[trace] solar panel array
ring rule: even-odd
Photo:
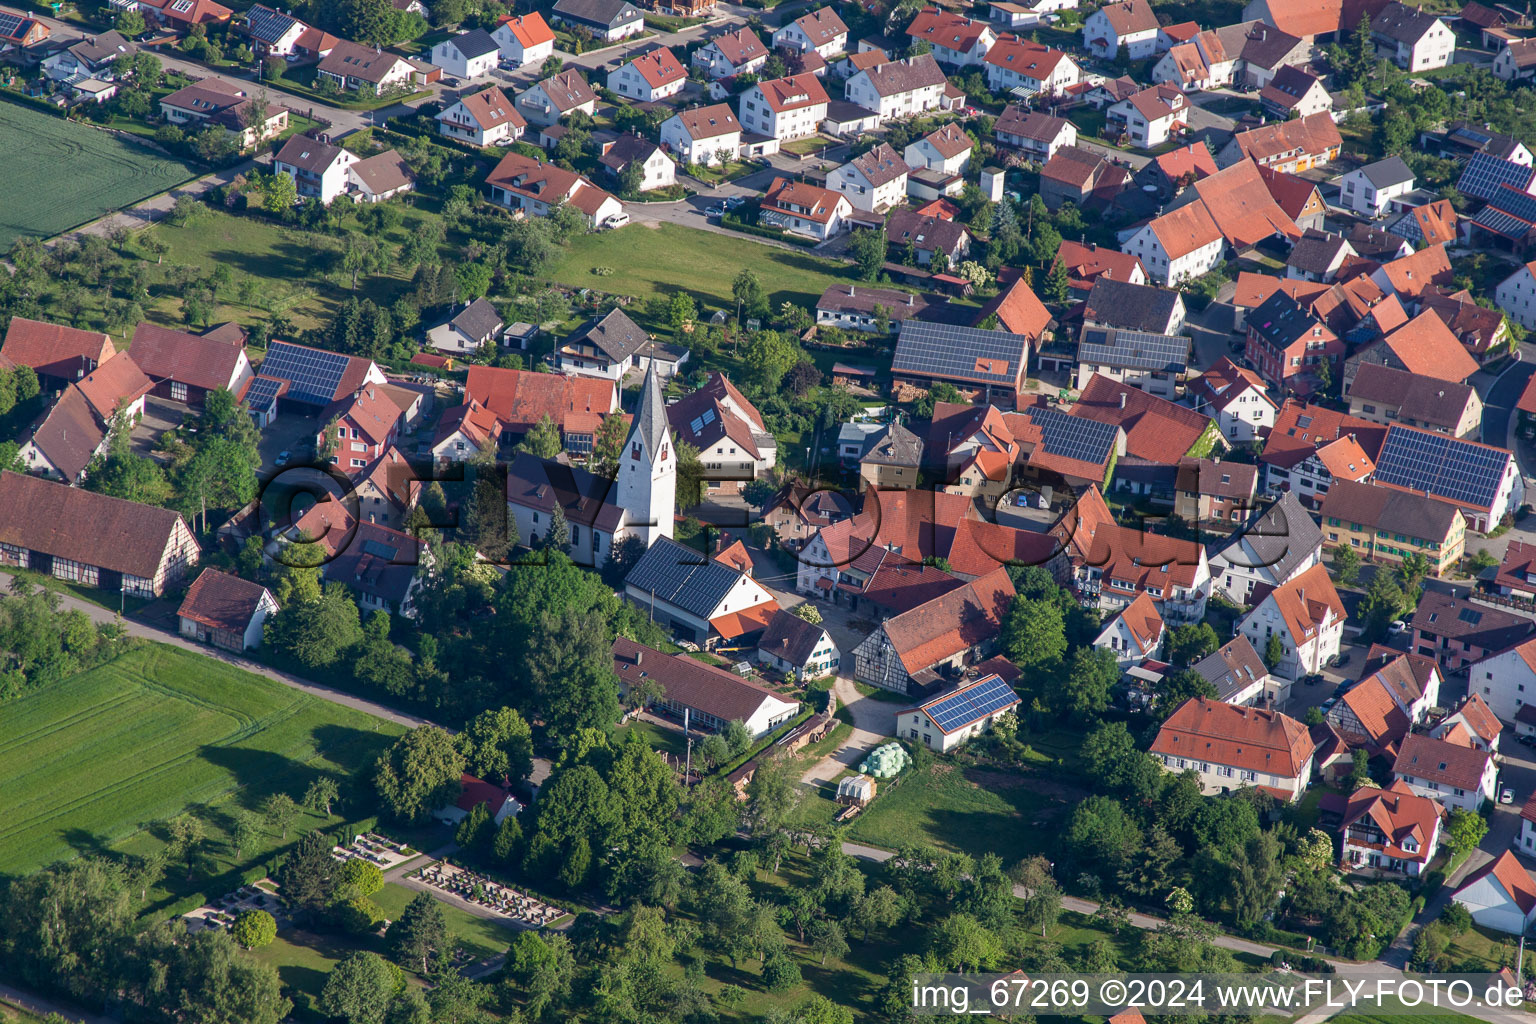
[[[280,380],[264,376],[253,377],[251,384],[246,393],[246,401],[253,409],[269,407],[276,398],[284,382]]]
[[[0,10],[0,38],[20,38],[22,26],[32,19],[7,11]]]
[[[328,404],[336,398],[338,388],[350,364],[350,357],[341,354],[306,348],[283,342],[273,342],[260,367],[261,375],[289,381],[290,387],[287,397],[299,402],[321,405]]]
[[[1530,230],[1532,225],[1489,204],[1473,218],[1473,223],[1482,229],[1510,239],[1521,240]]]
[[[398,548],[384,543],[375,539],[365,539],[362,543],[362,549],[364,553],[388,560],[394,560],[398,553]]]
[[[625,579],[626,585],[647,596],[654,594],[655,599],[668,602],[692,614],[705,617],[712,613],[741,576],[738,572],[666,538],[661,538],[646,551]]]
[[[1115,444],[1118,429],[1115,425],[1068,414],[1055,409],[1039,408],[1030,411],[1030,419],[1042,431],[1042,446],[1050,454],[1096,464],[1106,462]]]
[[[1090,327],[1083,329],[1078,348],[1078,359],[1082,362],[1125,368],[1173,372],[1183,372],[1187,367],[1190,344],[1190,339],[1186,337],[1108,328]]]
[[[1505,212],[1529,223],[1536,223],[1536,197],[1525,192],[1505,185],[1500,187],[1490,200],[1490,204]]]
[[[263,43],[274,44],[295,24],[295,20],[287,15],[269,8],[258,5],[251,8],[247,15],[248,31],[253,38]]]
[[[1472,156],[1458,182],[1457,188],[1462,194],[1486,200],[1492,198],[1502,183],[1522,191],[1528,187],[1535,172],[1529,167],[1479,152]]]
[[[1027,353],[1029,342],[1024,335],[908,319],[901,322],[893,363],[893,371],[1013,385]],[[1007,365],[1003,372],[978,367],[978,360],[994,360]]]
[[[942,731],[951,732],[981,720],[989,715],[1019,702],[1021,698],[999,676],[993,675],[964,691],[942,699],[926,708],[927,713]]]
[[[1379,482],[1429,494],[1473,507],[1492,507],[1511,456],[1509,452],[1433,432],[1394,426],[1389,431],[1377,461],[1376,478]]]

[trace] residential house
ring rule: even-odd
[[[358,161],[348,167],[348,192],[359,202],[381,202],[414,188],[415,178],[408,165],[397,151],[388,149]]]
[[[1321,78],[1299,67],[1287,66],[1279,69],[1268,85],[1264,86],[1260,93],[1260,101],[1265,109],[1280,118],[1306,117],[1331,111],[1334,103]]]
[[[212,0],[137,0],[135,9],[143,13],[149,24],[180,33],[190,33],[195,26],[209,27],[229,22],[235,13],[231,9]]]
[[[145,397],[155,386],[126,350],[111,357],[73,385],[84,398],[99,422],[110,428],[115,418],[120,417],[127,422],[136,423],[144,412]]]
[[[1328,660],[1338,655],[1346,613],[1324,565],[1317,564],[1273,589],[1241,620],[1238,628],[1258,650],[1266,651],[1271,638],[1279,637],[1281,657],[1270,669],[1273,673],[1295,681],[1306,675],[1320,672]]]
[[[1417,795],[1405,783],[1395,782],[1386,791],[1369,786],[1356,790],[1348,799],[1339,827],[1342,838],[1340,865],[1349,869],[1364,869],[1416,878],[1426,874],[1439,849],[1444,812],[1436,801]]]
[[[1371,657],[1358,683],[1341,694],[1340,699],[1325,714],[1326,721],[1352,748],[1364,748],[1368,755],[1395,759],[1403,740],[1415,726],[1422,724],[1428,711],[1438,700],[1441,676],[1432,661],[1394,652],[1378,657]]]
[[[1289,693],[1289,682],[1272,677],[1260,656],[1246,636],[1240,635],[1189,667],[1215,689],[1217,701],[1237,706],[1252,706],[1262,699],[1273,707],[1284,702]]]
[[[327,205],[346,192],[349,182],[349,169],[358,163],[359,158],[348,150],[304,135],[294,135],[287,140],[274,158],[273,173],[286,174],[293,178],[299,196],[316,199]]]
[[[901,322],[892,367],[895,385],[925,390],[940,380],[950,383],[964,394],[983,397],[987,403],[1007,409],[1017,405],[1025,387],[1030,338],[1003,330],[985,330],[908,319]]]
[[[611,43],[645,32],[645,25],[642,11],[624,0],[557,0],[550,12],[550,19],[557,24],[585,28],[601,41]]]
[[[401,414],[398,406],[375,386],[366,385],[354,393],[337,399],[322,412],[321,418],[323,425],[315,438],[317,450],[328,444],[334,446],[333,456],[337,466],[349,475],[354,475],[371,464],[396,442],[399,436]]]
[[[1327,208],[1317,185],[1307,179],[1288,173],[1261,166],[1258,173],[1275,202],[1301,230],[1324,229]],[[1351,245],[1356,245],[1352,238]]]
[[[622,185],[627,170],[633,165],[640,168],[636,191],[642,193],[672,186],[676,181],[676,164],[657,144],[636,134],[626,134],[615,140],[602,142],[598,161],[608,175]]]
[[[1465,384],[1441,380],[1412,371],[1380,363],[1368,362],[1360,365],[1350,384],[1347,396],[1350,415],[1386,426],[1399,422],[1460,437],[1472,436],[1481,429],[1483,405],[1475,389]]]
[[[1120,427],[1126,438],[1125,454],[1149,463],[1175,467],[1181,458],[1196,450],[1210,450],[1216,438],[1215,423],[1190,409],[1096,373],[1082,387],[1077,400],[1069,409],[1072,415]]]
[[[1509,450],[1436,432],[1398,424],[1391,426],[1376,461],[1375,485],[1424,494],[1462,509],[1470,528],[1482,533],[1493,529],[1524,501],[1524,482],[1513,454]]]
[[[254,373],[242,347],[207,337],[171,330],[147,323],[141,323],[135,328],[130,347],[133,360],[154,384],[153,395],[200,409],[210,391],[222,389],[239,396]]]
[[[1160,200],[1170,200],[1177,197],[1189,186],[1217,172],[1217,167],[1210,150],[1204,142],[1196,142],[1154,157],[1144,166],[1135,179],[1146,195],[1151,195],[1147,187],[1152,186]]]
[[[1078,64],[1063,52],[1010,34],[999,37],[985,55],[985,69],[989,89],[1000,94],[1021,90],[1025,95],[1060,98],[1082,81],[1082,71]]]
[[[1152,281],[1171,287],[1209,272],[1221,262],[1225,246],[1224,236],[1202,202],[1194,202],[1154,218],[1122,244],[1122,250],[1138,258]]]
[[[510,153],[502,158],[486,179],[491,201],[532,216],[547,216],[554,207],[566,203],[581,211],[590,227],[601,226],[623,213],[623,205],[616,197],[598,187],[585,177],[520,153]]]
[[[460,355],[477,352],[486,345],[493,344],[504,325],[501,315],[489,301],[482,297],[467,303],[450,318],[428,330],[426,335],[429,346],[439,351]]]
[[[918,706],[896,712],[895,730],[899,737],[905,728],[908,740],[920,741],[931,750],[942,753],[948,752],[986,731],[999,718],[1014,711],[1023,702],[1016,692],[996,672],[943,690]]]
[[[827,112],[829,99],[819,79],[811,72],[756,83],[740,94],[739,119],[745,131],[784,141],[815,134]]]
[[[1250,159],[1264,169],[1287,174],[1296,174],[1325,165],[1337,158],[1342,146],[1342,138],[1330,113],[1322,112],[1260,126],[1236,134],[1217,154],[1217,163],[1224,167]]]
[[[827,179],[828,190],[843,194],[854,208],[868,212],[882,213],[905,200],[907,189],[908,164],[886,143],[880,143],[870,150],[831,171]]]
[[[1214,585],[1227,599],[1240,606],[1251,606],[1277,588],[1290,582],[1320,563],[1323,535],[1315,520],[1302,506],[1294,494],[1287,492],[1213,554],[1210,562]]]
[[[1458,238],[1457,226],[1458,220],[1454,206],[1447,200],[1437,200],[1415,206],[1405,207],[1398,205],[1401,210],[1397,217],[1387,223],[1387,230],[1406,239],[1418,247],[1454,243]]]
[[[494,86],[475,94],[461,97],[435,116],[440,135],[479,147],[502,145],[521,139],[527,127],[527,122],[501,90]]]
[[[1536,601],[1536,545],[1513,539],[1508,546],[1493,581],[1493,589],[1502,596],[1511,597],[1524,602]]]
[[[667,413],[673,436],[678,442],[686,442],[698,450],[708,494],[738,493],[744,484],[767,475],[777,463],[777,443],[758,410],[722,372],[711,372],[702,386],[668,406]]]
[[[415,599],[422,584],[421,565],[428,556],[428,546],[410,535],[374,522],[358,521],[348,543],[341,547],[322,567],[322,575],[326,582],[338,582],[347,587],[365,616],[376,610],[412,619],[416,616]]]
[[[1203,793],[1210,795],[1231,792],[1246,785],[1261,788],[1288,804],[1302,798],[1312,773],[1315,747],[1306,726],[1278,712],[1228,704],[1202,697],[1186,700],[1162,725],[1149,750],[1170,773],[1196,772]]]
[[[1076,387],[1084,389],[1095,374],[1133,387],[1159,398],[1172,399],[1177,397],[1189,363],[1190,340],[1187,336],[1154,334],[1117,328],[1085,325],[1079,336],[1077,354]]]
[[[1415,181],[1414,174],[1401,157],[1392,156],[1349,172],[1341,180],[1340,205],[1368,218],[1379,218],[1389,209],[1393,201],[1411,192]]]
[[[775,31],[770,38],[773,49],[788,48],[804,53],[813,51],[825,60],[847,49],[848,27],[831,7],[822,7],[804,14]]]
[[[1536,76],[1536,40],[1520,37],[1513,37],[1501,41],[1501,45],[1494,57],[1492,69],[1495,76],[1506,82],[1512,82],[1530,79]]]
[[[919,294],[893,289],[873,288],[866,285],[839,284],[828,287],[816,304],[816,324],[866,332],[880,332],[880,313],[884,313],[886,330],[897,327],[905,319],[944,319],[950,308],[947,297],[927,293]]]
[[[483,28],[475,28],[437,43],[430,49],[430,62],[441,68],[445,74],[466,80],[471,80],[485,76],[497,67],[501,55],[499,42]]]
[[[1188,523],[1215,522],[1240,525],[1254,517],[1258,470],[1253,465],[1209,459],[1183,458],[1179,463],[1175,486],[1174,513]]]
[[[837,491],[816,489],[792,482],[785,485],[761,510],[761,518],[790,550],[799,550],[810,536],[825,527],[852,517],[854,507],[847,497]]]
[[[1321,390],[1324,370],[1332,377],[1338,374],[1339,361],[1344,352],[1344,343],[1329,327],[1287,294],[1277,291],[1247,317],[1246,358],[1262,377],[1281,391],[1306,395]]]
[[[898,253],[910,245],[917,265],[926,268],[939,256],[946,267],[955,267],[969,254],[971,237],[964,227],[952,220],[921,214],[906,208],[894,210],[886,220],[885,231],[888,245],[897,247]]]
[[[1338,0],[1326,0],[1298,5],[1288,0],[1249,0],[1243,11],[1244,20],[1260,20],[1309,43],[1341,42],[1354,31],[1362,15],[1371,16],[1379,10],[1384,0],[1367,0],[1363,3]]]
[[[767,669],[802,682],[820,678],[836,673],[840,660],[839,651],[829,632],[821,625],[814,624],[786,610],[781,609],[772,617],[756,646],[757,661]]]
[[[316,66],[317,75],[330,81],[343,91],[358,91],[381,95],[391,91],[407,89],[417,71],[409,61],[398,55],[342,39],[337,41],[331,50]]]
[[[1445,288],[1453,284],[1453,274],[1444,245],[1433,245],[1381,264],[1370,273],[1371,280],[1382,292],[1397,296],[1404,309],[1411,313],[1417,313],[1427,290],[1433,288]],[[1367,256],[1352,237],[1351,244]]]
[[[1367,480],[1376,468],[1372,452],[1379,453],[1386,434],[1377,425],[1319,405],[1287,399],[1277,415],[1274,427],[1266,439],[1260,462],[1264,468],[1265,488],[1271,493],[1290,491],[1310,504],[1321,497],[1336,479]]]
[[[0,49],[25,49],[39,45],[51,35],[51,28],[36,18],[6,9],[0,9]]]
[[[1383,7],[1371,21],[1371,33],[1378,55],[1391,61],[1403,70],[1413,73],[1445,67],[1453,61],[1456,45],[1455,35],[1446,23],[1432,14],[1424,12],[1421,5],[1411,6],[1394,0]]]
[[[442,468],[451,463],[462,463],[479,456],[496,456],[502,433],[502,423],[495,413],[471,397],[466,403],[447,409],[438,422],[431,444],[431,452],[434,466]]]
[[[1072,146],[1059,149],[1041,168],[1039,193],[1049,209],[1055,211],[1069,201],[1081,209],[1093,203],[1109,203],[1130,184],[1131,175],[1128,169],[1118,162],[1112,162],[1094,151]]]
[[[0,351],[0,365],[10,366],[25,365],[33,368],[44,391],[56,390],[82,379],[116,355],[117,351],[108,335],[13,315],[10,320]]]
[[[783,698],[728,671],[705,664],[683,654],[674,656],[619,636],[612,645],[613,667],[621,689],[626,692],[647,682],[660,688],[661,696],[650,701],[650,709],[687,723],[689,727],[720,731],[733,722],[740,722],[754,739],[761,738],[795,716],[800,704]]]
[[[621,96],[645,102],[654,102],[679,94],[688,80],[687,68],[665,47],[660,47],[635,57],[608,74],[607,87]]]
[[[1527,639],[1512,647],[1499,652],[1473,664],[1468,675],[1468,693],[1480,696],[1500,720],[1507,723],[1528,722],[1529,714],[1523,711],[1527,704],[1536,703],[1536,662],[1536,639]]]
[[[1315,229],[1307,229],[1295,243],[1286,259],[1286,278],[1291,279],[1332,283],[1347,261],[1353,261],[1358,255],[1344,236]]]
[[[498,45],[501,57],[517,66],[530,65],[540,65],[553,53],[555,41],[554,33],[538,12],[519,15],[501,15],[492,34]]]
[[[1536,622],[1527,617],[1471,601],[1470,596],[1436,589],[1425,589],[1409,623],[1412,634],[1412,650],[1437,661],[1447,671],[1458,671],[1523,642],[1536,632]],[[1487,707],[1475,693],[1472,697],[1481,707]]]
[[[1511,347],[1511,337],[1505,315],[1497,308],[1486,308],[1478,304],[1465,289],[1446,295],[1441,289],[1425,289],[1421,296],[1421,308],[1431,310],[1442,320],[1472,357],[1484,366],[1508,353]]]
[[[1152,56],[1158,47],[1159,25],[1148,0],[1128,0],[1128,2],[1109,4],[1090,14],[1082,25],[1082,45],[1096,57],[1113,60],[1124,45],[1130,60],[1141,60]]]
[[[1029,111],[1011,103],[997,119],[994,125],[994,134],[999,145],[1015,149],[1036,162],[1044,163],[1065,147],[1076,146],[1077,128],[1068,120],[1036,111]]]
[[[76,385],[68,385],[22,444],[16,456],[26,467],[28,472],[74,485],[83,481],[86,471],[94,457],[105,450],[108,438],[106,426],[98,421],[84,396]]]
[[[1264,382],[1254,371],[1239,366],[1224,355],[1216,364],[1186,384],[1186,392],[1195,410],[1215,419],[1224,439],[1232,446],[1258,440],[1273,426],[1279,407],[1270,395]]]
[[[1524,936],[1536,921],[1536,881],[1511,851],[1505,849],[1496,859],[1473,873],[1453,895],[1455,902],[1468,910],[1475,924],[1513,936]]]
[[[1090,287],[1082,312],[1084,324],[1123,329],[1152,334],[1175,335],[1181,333],[1186,321],[1187,311],[1180,294],[1175,290],[1157,288],[1129,279],[1122,279],[1111,274],[1097,274]],[[1123,254],[1113,254],[1123,261],[1134,261],[1134,257]],[[1066,253],[1069,243],[1064,243],[1061,252]],[[1103,250],[1104,258],[1110,258],[1109,251]]]
[[[716,558],[708,558],[666,537],[659,537],[625,576],[624,595],[647,615],[677,636],[708,648],[722,644],[733,647],[754,644],[780,607],[772,595],[748,574]]]
[[[1083,243],[1065,240],[1058,249],[1054,261],[1064,265],[1072,291],[1090,293],[1099,279],[1135,285],[1145,285],[1147,280],[1144,268],[1135,257],[1117,250],[1101,247],[1094,243]],[[1171,317],[1155,325],[1155,333],[1175,333],[1182,328],[1182,318]],[[1115,303],[1100,303],[1098,307],[1107,316],[1115,307]],[[1177,292],[1171,292],[1172,300],[1182,311],[1183,303]],[[1109,322],[1108,326],[1129,326]]]
[[[264,586],[212,568],[205,568],[190,586],[177,612],[180,635],[238,653],[261,646],[265,620],[280,609],[270,592]]]
[[[921,54],[907,58],[875,64],[850,76],[845,85],[846,101],[877,114],[881,123],[893,119],[904,118],[940,109],[945,103],[946,78],[932,54]]]
[[[1461,809],[1476,813],[1486,801],[1494,800],[1497,775],[1497,767],[1493,754],[1485,750],[1419,734],[1410,734],[1403,738],[1393,769],[1395,779],[1404,782],[1417,795],[1436,800],[1448,809]]]
[[[219,126],[234,139],[238,148],[244,150],[260,142],[275,138],[288,128],[289,109],[269,102],[262,110],[261,125],[246,122],[254,120],[253,97],[243,89],[217,78],[210,77],[181,88],[161,97],[159,104],[161,116],[167,123],[193,129],[205,124]]]
[[[651,338],[621,310],[615,308],[600,318],[591,317],[562,340],[556,350],[558,366],[562,372],[586,376],[593,376],[620,382],[634,365],[637,357],[650,346]]]
[[[766,62],[769,52],[767,48],[750,27],[743,26],[737,29],[716,36],[695,51],[691,59],[691,65],[704,68],[708,77],[714,80],[729,78],[746,73],[757,73]]]
[[[992,654],[1015,591],[1004,568],[999,568],[980,578],[884,621],[875,631],[854,649],[856,680],[901,694],[912,694],[914,682],[920,687],[930,685]]]
[[[841,233],[846,227],[854,207],[844,195],[816,186],[775,176],[764,195],[759,212],[759,223],[791,233],[824,240]]]
[[[930,44],[932,56],[942,63],[959,68],[982,64],[997,38],[987,22],[979,21],[933,6],[928,6],[921,9],[911,21],[906,31],[907,36],[915,43],[924,42]]]
[[[1536,260],[1522,266],[1498,284],[1495,290],[1494,300],[1498,307],[1512,319],[1528,328],[1536,327]]]
[[[1005,285],[997,296],[985,303],[971,321],[971,326],[983,328],[988,327],[1024,336],[1029,340],[1032,349],[1039,351],[1046,331],[1053,321],[1049,311],[1034,292],[1026,279],[1021,274]]]
[[[1123,126],[1123,131],[1132,146],[1141,149],[1152,149],[1162,145],[1187,126],[1189,115],[1189,100],[1179,88],[1165,84],[1157,84],[1142,90],[1108,108],[1107,120]],[[1139,4],[1146,0],[1134,0]]]
[[[26,569],[79,585],[145,598],[158,597],[175,588],[200,556],[199,544],[183,519],[175,511],[108,496],[28,475],[5,471],[0,472],[0,565]]]
[[[557,124],[562,118],[579,111],[589,114],[595,113],[597,97],[579,69],[571,68],[557,73],[536,83],[516,97],[515,105],[530,124],[549,126]]]
[[[660,137],[663,147],[675,156],[680,163],[713,166],[735,159],[740,151],[742,127],[729,105],[723,103],[683,111],[667,119],[660,127]]]
[[[953,122],[940,127],[905,147],[901,157],[911,170],[924,169],[945,174],[961,174],[968,164],[974,145],[969,135]]]
[[[919,486],[924,454],[924,441],[900,423],[891,423],[866,438],[858,463],[861,486],[885,489],[898,488],[913,488]]]
[[[111,81],[114,76],[112,65],[119,57],[129,56],[137,51],[135,45],[115,30],[110,30],[97,36],[88,36],[44,58],[40,66],[46,76],[53,81],[70,83],[92,78],[102,81]]]
[[[1160,658],[1167,631],[1156,605],[1148,594],[1143,592],[1111,619],[1093,642],[1094,647],[1107,649],[1113,652],[1122,671],[1147,660]]]

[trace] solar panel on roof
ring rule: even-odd
[[[282,342],[273,342],[260,367],[261,375],[289,381],[290,387],[287,397],[299,402],[321,405],[328,404],[337,397],[337,391],[350,364],[350,357],[341,354],[305,348]]]
[[[1506,185],[1502,185],[1489,201],[1491,206],[1530,223],[1536,223],[1536,197]]]
[[[0,36],[7,37],[19,37],[21,26],[28,20],[10,12],[0,11]]]
[[[1488,206],[1478,213],[1472,222],[1482,229],[1509,238],[1517,240],[1522,239],[1531,230],[1532,224],[1522,220],[1492,206]]]
[[[1118,428],[1114,425],[1083,417],[1076,416],[1053,409],[1036,409],[1031,412],[1031,421],[1041,429],[1043,446],[1047,453],[1095,464],[1107,461],[1115,443]]]
[[[277,380],[260,377],[255,377],[246,393],[245,401],[252,411],[267,411],[275,401],[282,382]]]
[[[652,546],[638,561],[625,579],[626,585],[656,599],[674,604],[693,614],[708,616],[742,576],[739,572],[669,540],[662,539]]]
[[[397,548],[374,539],[363,540],[362,548],[365,553],[378,557],[393,560],[398,553]]]
[[[893,365],[895,371],[1012,384],[1017,371],[1026,357],[1029,340],[1025,335],[907,319],[901,323]]]
[[[1495,194],[1502,183],[1523,191],[1530,185],[1533,174],[1532,168],[1480,152],[1473,155],[1458,182],[1457,187],[1462,194],[1488,200]]]
[[[1432,495],[1473,507],[1490,508],[1498,494],[1511,455],[1507,451],[1432,432],[1393,427],[1388,434],[1377,463],[1376,479],[1380,482]]]
[[[995,675],[966,690],[943,699],[925,710],[939,728],[948,733],[978,721],[995,712],[1019,702],[1020,697],[999,677]]]

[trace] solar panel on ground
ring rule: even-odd
[[[350,363],[350,358],[344,355],[296,346],[283,342],[273,342],[260,367],[261,375],[289,381],[290,387],[287,397],[300,402],[323,405],[335,399],[337,390]]]
[[[1510,458],[1507,451],[1432,432],[1394,426],[1389,431],[1377,463],[1376,478],[1379,482],[1429,494],[1473,507],[1491,507],[1496,497]]]
[[[928,714],[943,731],[950,732],[980,720],[990,714],[1018,702],[1020,698],[999,676],[994,675],[966,690],[943,699],[926,709]]]

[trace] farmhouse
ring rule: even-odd
[[[686,717],[688,727],[720,731],[732,722],[740,722],[754,738],[761,738],[796,715],[799,705],[726,671],[682,655],[670,655],[621,636],[614,641],[612,651],[614,672],[625,692],[649,682],[661,689],[661,695],[652,701],[651,706],[681,721]]]
[[[212,568],[205,568],[189,588],[177,612],[180,635],[238,653],[261,646],[264,621],[280,609],[266,587]]]
[[[943,753],[952,750],[985,731],[999,718],[1011,712],[1022,703],[1021,697],[998,674],[993,673],[943,691],[918,706],[897,711],[896,732],[899,737],[905,729],[906,739],[920,741],[929,749]]]
[[[138,325],[133,334],[130,350],[133,359],[155,386],[152,392],[155,396],[201,408],[209,392],[223,388],[238,396],[254,373],[242,346],[202,336],[167,329],[146,322]]]
[[[854,649],[856,680],[901,694],[913,693],[914,687],[926,687],[991,653],[1015,592],[1004,568],[1000,569],[889,619]]]
[[[784,673],[802,681],[819,678],[836,671],[840,660],[838,648],[826,629],[782,609],[775,613],[757,644],[756,651],[759,662],[778,673]]]
[[[92,459],[105,448],[108,435],[104,425],[98,422],[85,398],[76,385],[70,385],[65,389],[22,445],[17,455],[29,471],[73,485],[81,482]]]
[[[1245,785],[1259,787],[1287,804],[1302,798],[1312,773],[1315,747],[1306,726],[1279,712],[1236,706],[1202,697],[1188,699],[1163,724],[1149,750],[1171,772],[1196,771],[1204,794],[1228,793]]]
[[[43,390],[55,390],[80,380],[113,357],[117,351],[109,335],[13,315],[0,348],[0,359],[8,360],[8,365],[27,365],[35,371]]]

